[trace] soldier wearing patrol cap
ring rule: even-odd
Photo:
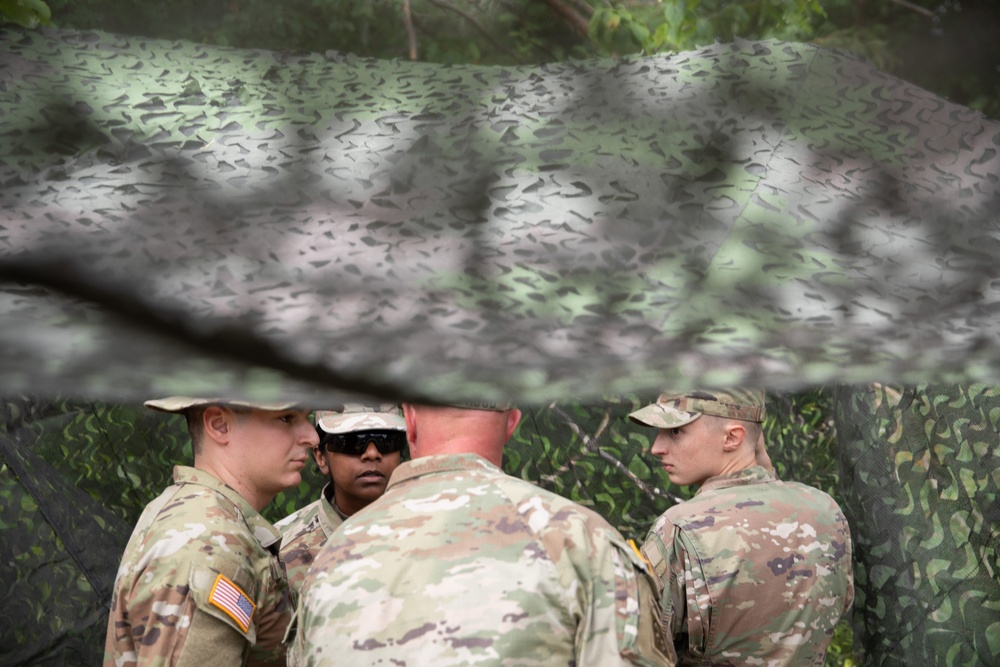
[[[802,484],[778,481],[764,466],[761,425],[766,414],[762,390],[696,391],[662,393],[656,402],[628,415],[635,423],[660,429],[651,451],[659,458],[672,483],[699,487],[693,499],[671,507],[655,522],[642,549],[657,575],[664,627],[675,642],[679,665],[716,665],[821,666],[835,626],[853,602],[852,549],[848,524],[838,504],[826,493]]]
[[[301,483],[301,472],[319,438],[306,410],[289,402],[275,404],[176,396],[145,402],[150,409],[185,415],[193,443],[194,465],[174,467],[174,483],[144,509],[127,546],[115,581],[106,642],[104,667],[285,665],[285,649],[282,640],[295,604],[277,553],[281,534],[259,514],[278,492]]]
[[[314,415],[320,442],[313,449],[313,456],[322,474],[330,480],[323,488],[318,499],[275,524],[282,534],[281,554],[290,584],[296,592],[321,547],[344,520],[382,495],[393,472],[400,463],[403,450],[406,444],[406,424],[400,406],[391,404],[370,405],[350,403],[333,410],[317,411]]]
[[[599,514],[501,471],[502,450],[520,421],[520,411],[502,403],[466,403],[460,407],[403,404],[412,459],[397,468],[384,495],[343,522],[321,551],[302,585],[296,636],[289,650],[290,664],[303,667],[350,667],[402,664],[440,667],[482,665],[609,667],[622,665],[671,666],[659,621],[652,578],[638,553]]]

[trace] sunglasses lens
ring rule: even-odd
[[[387,431],[385,432],[366,432],[339,434],[325,434],[324,442],[328,451],[356,456],[361,456],[367,448],[369,443],[373,442],[381,455],[402,451],[406,441],[405,434],[399,431]]]

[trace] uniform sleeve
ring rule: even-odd
[[[220,666],[243,665],[249,645],[244,637],[233,631],[231,627],[214,616],[195,609],[192,617],[191,626],[187,632],[187,639],[182,643],[177,660],[171,663],[173,667],[202,667],[213,665]]]
[[[244,664],[248,667],[286,667],[286,647],[283,642],[293,609],[292,597],[279,561],[276,557],[269,563],[270,569],[252,575],[242,568],[231,570],[231,575],[205,567],[192,578],[192,593],[199,613],[212,617],[230,628],[230,635],[236,636],[247,651],[244,660],[236,664]],[[225,569],[226,564],[215,563]]]
[[[659,622],[659,612],[652,577],[639,552],[626,542],[616,533],[607,534],[602,531],[595,536],[598,543],[595,547],[599,575],[592,580],[592,599],[587,610],[587,616],[578,632],[576,664],[580,667],[605,667],[610,664],[635,665],[646,667],[672,667],[676,662],[671,645],[666,640]],[[610,662],[611,655],[616,656],[617,662]]]
[[[270,562],[269,570],[260,583],[261,590],[257,612],[256,631],[256,644],[251,647],[246,667],[285,667],[287,663],[287,646],[285,639],[295,607],[296,594],[291,590],[280,560],[276,558]]]
[[[307,573],[326,537],[320,530],[311,532],[297,532],[283,537],[281,548],[281,559],[284,564],[288,582],[293,591],[298,595]]]
[[[120,656],[119,667],[201,667],[206,664],[229,665],[242,665],[250,642],[246,633],[237,631],[232,624],[221,619],[219,615],[205,609],[205,602],[209,593],[199,587],[199,579],[211,576],[196,569],[171,569],[159,563],[159,571],[150,574],[156,576],[139,576],[126,602],[117,599],[113,611],[114,631],[132,634],[129,642],[134,649]]]
[[[686,633],[685,619],[686,613],[686,594],[683,575],[683,567],[677,560],[675,537],[676,529],[672,523],[661,518],[654,526],[642,547],[641,551],[651,568],[657,593],[663,631],[671,643],[681,635]]]

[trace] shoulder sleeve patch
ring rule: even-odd
[[[255,612],[256,606],[239,586],[220,572],[216,578],[208,599],[209,603],[221,610],[237,623],[244,633],[248,632]]]

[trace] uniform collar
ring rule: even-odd
[[[462,470],[479,471],[486,470],[500,472],[499,468],[479,455],[471,454],[458,454],[438,455],[422,457],[405,462],[399,465],[392,474],[387,489],[391,487],[422,476],[441,472]]]
[[[205,471],[186,466],[174,466],[174,480],[177,485],[192,484],[206,487],[225,497],[237,508],[255,537],[265,549],[280,543],[281,533],[252,507],[237,491],[225,484],[213,475]]]
[[[336,505],[334,498],[334,488],[332,482],[328,482],[322,489],[320,501],[320,510],[319,515],[321,524],[328,537],[342,521],[348,518]]]
[[[775,481],[776,478],[761,466],[752,466],[743,470],[725,475],[721,475],[710,478],[703,483],[695,495],[708,491]]]

